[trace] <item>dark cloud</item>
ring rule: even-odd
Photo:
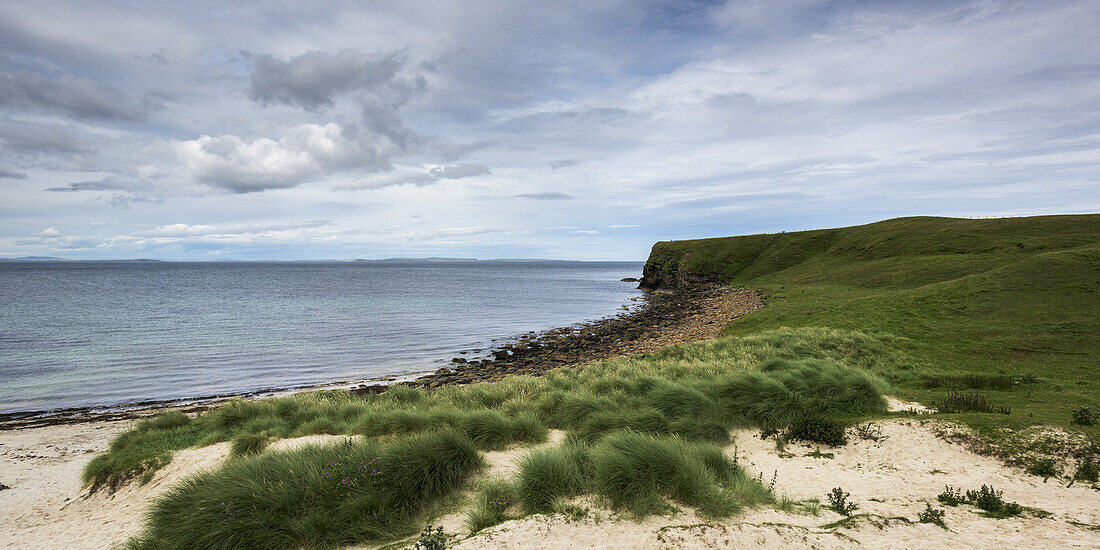
[[[95,153],[97,148],[91,137],[84,134],[71,125],[17,121],[6,123],[0,123],[0,141],[5,151],[32,155],[41,154],[66,156]]]
[[[109,120],[128,121],[145,119],[150,106],[134,102],[123,93],[110,86],[85,78],[78,78],[67,74],[55,79],[25,70],[0,73],[0,107],[21,110],[27,110],[56,113],[82,120]]]
[[[431,168],[428,173],[433,177],[447,179],[457,179],[488,174],[492,173],[488,167],[482,164],[470,163],[465,164],[449,165]]]
[[[548,164],[552,170],[556,170],[561,168],[573,166],[579,164],[579,161],[575,159],[563,159],[559,160],[552,161]]]
[[[399,51],[369,54],[353,49],[347,49],[334,54],[318,51],[311,51],[284,61],[269,55],[252,56],[254,64],[249,91],[251,99],[264,104],[277,103],[299,106],[311,111],[333,106],[335,96],[354,91],[371,91],[381,95],[391,95],[409,90],[386,90],[386,88],[423,87],[423,79],[410,83],[398,78],[398,73],[405,63],[405,54]]]
[[[61,186],[48,188],[44,191],[55,192],[101,191],[108,190],[123,190],[129,187],[119,178],[109,176],[99,180],[94,180],[74,182]]]
[[[514,195],[515,198],[522,198],[534,200],[552,201],[559,200],[569,200],[574,198],[573,196],[566,193],[558,192],[542,192],[540,193],[527,193]]]
[[[0,167],[0,178],[21,179],[28,179],[28,174],[19,172],[2,167]]]

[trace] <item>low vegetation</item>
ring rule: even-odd
[[[1023,507],[1014,502],[1008,502],[1003,499],[1003,492],[997,491],[991,486],[983,485],[977,490],[967,490],[964,495],[961,490],[946,486],[944,492],[937,496],[939,503],[949,506],[957,506],[961,504],[970,504],[982,510],[986,516],[999,519],[1019,515],[1024,511]]]
[[[285,519],[285,513],[296,513],[291,501],[316,502],[316,494],[351,499],[333,509],[314,505],[316,519],[298,519],[290,531],[275,529],[256,540],[237,534],[245,542],[264,547],[293,547],[294,543],[324,548],[352,541],[382,541],[409,535],[418,528],[414,520],[437,504],[444,494],[469,481],[477,461],[459,461],[467,466],[455,471],[437,472],[438,464],[428,459],[413,462],[426,472],[448,473],[435,489],[413,499],[390,522],[358,515],[366,504],[382,507],[387,495],[411,494],[404,485],[389,486],[392,480],[403,481],[385,474],[366,483],[354,481],[354,491],[327,493],[310,485],[331,479],[361,480],[364,473],[351,467],[388,471],[371,460],[380,459],[395,445],[414,445],[409,452],[426,452],[421,438],[445,438],[451,445],[476,452],[533,444],[546,440],[548,428],[564,430],[568,438],[562,446],[538,448],[523,458],[516,480],[480,487],[466,517],[470,528],[484,528],[517,514],[553,512],[568,506],[568,498],[589,493],[638,516],[667,510],[671,502],[695,508],[709,517],[729,515],[746,506],[775,501],[770,490],[724,456],[730,428],[754,426],[784,431],[816,417],[843,431],[849,420],[884,413],[886,384],[871,372],[906,366],[907,358],[875,335],[821,329],[776,330],[745,338],[732,338],[666,349],[649,354],[547,373],[544,377],[515,377],[496,382],[427,391],[395,386],[382,394],[356,396],[347,392],[317,392],[267,400],[236,400],[192,418],[175,412],[140,422],[113,442],[108,454],[97,456],[85,469],[85,481],[97,490],[108,490],[134,478],[151,478],[176,449],[231,441],[235,458],[218,471],[195,478],[159,500],[144,538],[136,539],[133,548],[202,546],[213,527],[203,525],[203,514],[224,502],[229,514],[252,518],[235,525],[259,529],[259,515]],[[272,452],[263,450],[269,440],[321,433],[364,436],[360,442],[319,451]],[[270,503],[235,511],[243,502],[240,491],[279,486]],[[353,521],[357,528],[340,530],[337,538],[320,537],[320,532]]]
[[[431,432],[387,442],[361,441],[325,446],[309,446],[293,451],[262,454],[230,461],[220,469],[189,478],[155,502],[149,514],[146,531],[128,544],[127,549],[256,548],[325,548],[363,540],[387,540],[417,531],[423,510],[462,485],[470,474],[480,466],[480,458],[469,440],[454,432]]]

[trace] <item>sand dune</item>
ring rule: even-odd
[[[454,543],[456,549],[550,548],[914,548],[1100,548],[1100,521],[1100,491],[1081,485],[1066,487],[1064,482],[1033,477],[937,437],[931,418],[917,418],[877,422],[886,438],[879,442],[856,440],[841,448],[821,450],[835,454],[833,459],[808,457],[812,447],[789,444],[782,453],[753,430],[738,430],[727,452],[738,457],[741,464],[767,481],[775,478],[776,491],[796,499],[822,499],[834,487],[842,487],[867,515],[836,529],[822,528],[842,517],[826,510],[815,516],[761,508],[720,522],[703,519],[687,509],[671,517],[658,516],[639,522],[583,501],[590,511],[586,518],[534,516],[511,521]],[[201,470],[216,467],[228,457],[228,443],[177,452],[172,462],[143,487],[132,483],[111,496],[101,492],[90,496],[80,488],[79,471],[95,453],[105,450],[111,438],[126,428],[128,422],[103,422],[0,431],[0,482],[12,488],[0,492],[0,546],[7,548],[108,548],[139,532],[142,516],[151,501],[175,483]],[[1030,516],[998,520],[979,516],[972,507],[946,508],[948,529],[891,518],[902,517],[914,522],[927,502],[939,507],[934,497],[947,485],[971,489],[991,483],[1010,500],[1051,513],[1048,518]],[[483,476],[511,476],[525,448],[485,453],[489,468]],[[309,436],[272,443],[269,452],[337,440],[344,436]],[[457,539],[466,537],[459,512],[435,520]],[[564,434],[555,431],[549,444],[558,444]]]

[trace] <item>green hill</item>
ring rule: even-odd
[[[817,326],[868,331],[902,337],[901,344],[918,363],[913,368],[885,374],[903,396],[930,403],[953,391],[979,391],[996,403],[1012,406],[1010,415],[964,414],[958,418],[991,435],[997,427],[1019,428],[1040,423],[1054,424],[1100,437],[1100,430],[1071,423],[1071,410],[1086,406],[1100,411],[1100,231],[1100,214],[978,220],[928,217],[901,218],[847,228],[656,243],[646,265],[644,283],[672,286],[713,279],[756,289],[766,294],[768,307],[730,324],[726,332],[742,336],[780,327]]]

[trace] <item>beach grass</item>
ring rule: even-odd
[[[222,441],[231,442],[234,458],[217,470],[190,479],[157,500],[144,533],[131,541],[131,548],[178,548],[205,545],[216,506],[250,503],[244,522],[227,522],[226,547],[332,547],[349,542],[393,540],[413,533],[449,492],[472,479],[478,461],[461,462],[461,471],[431,460],[423,438],[446,438],[449,446],[477,452],[544,443],[550,427],[567,431],[562,445],[538,447],[520,460],[520,473],[497,488],[476,491],[465,518],[471,527],[484,528],[516,515],[568,509],[571,496],[593,495],[637,516],[667,510],[672,503],[695,508],[703,515],[723,517],[747,506],[772,501],[771,493],[722,454],[731,428],[739,426],[778,426],[790,418],[821,414],[845,423],[885,412],[886,382],[870,372],[902,367],[908,359],[872,334],[803,328],[683,346],[676,349],[552,371],[541,377],[515,376],[497,382],[424,390],[397,386],[381,394],[358,396],[346,391],[313,392],[265,400],[236,400],[193,417],[171,413],[140,422],[115,440],[108,452],[95,458],[85,470],[85,482],[98,489],[112,489],[135,477],[149,477],[179,449]],[[319,485],[331,463],[341,465],[400,454],[407,457],[401,477],[386,476],[344,494],[342,503]],[[267,441],[309,433],[336,433],[361,436],[355,442],[316,450],[265,451]],[[411,491],[412,478],[444,475],[433,490]],[[405,514],[385,521],[362,510],[387,511],[396,506]],[[306,506],[318,511],[293,521],[286,519]],[[862,346],[885,349],[881,354],[866,353]]]
[[[480,458],[468,439],[455,432],[429,432],[385,442],[351,441],[325,446],[308,446],[292,451],[262,454],[231,461],[220,469],[189,478],[156,501],[148,515],[145,531],[127,544],[129,550],[212,548],[329,548],[352,542],[390,540],[416,532],[421,527],[417,521],[426,508],[463,485],[471,474],[480,467]]]

